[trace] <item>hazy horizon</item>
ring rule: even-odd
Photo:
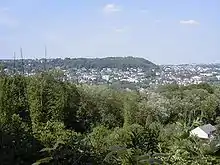
[[[203,0],[182,0],[178,1],[168,0],[167,1],[161,0],[150,1],[142,0],[135,1],[131,0],[122,0],[108,1],[104,0],[84,1],[32,0],[6,0],[0,1],[0,40],[1,44],[0,55],[0,59],[13,59],[14,50],[19,58],[19,48],[22,47],[24,58],[30,59],[44,58],[44,47],[46,44],[48,52],[47,58],[99,58],[117,56],[127,56],[142,57],[156,64],[165,64],[220,63],[220,46],[218,46],[220,42],[220,21],[218,17],[220,16],[220,1],[216,0],[209,1]]]

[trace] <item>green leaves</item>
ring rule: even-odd
[[[175,164],[179,165],[190,164],[219,164],[219,125],[214,140],[209,143],[205,143],[197,138],[189,137],[190,130],[198,126],[208,123],[214,124],[219,124],[220,113],[219,108],[220,98],[219,89],[204,84],[185,87],[173,85],[157,90],[150,90],[146,93],[118,91],[105,87],[84,85],[76,86],[66,81],[63,73],[57,72],[52,72],[25,78],[21,76],[10,77],[6,76],[0,77],[0,162],[6,162],[2,165],[15,164],[33,165],[42,164],[122,164],[126,165],[151,164]]]

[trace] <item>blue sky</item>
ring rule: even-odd
[[[143,57],[152,61],[158,64],[200,63],[213,63],[220,62],[220,0],[108,0],[27,0],[0,0],[0,58],[13,58],[14,51],[18,54],[20,45],[23,49],[25,58],[39,58],[44,57],[44,46],[47,45],[48,53],[48,57],[53,58],[59,57],[63,58],[68,57],[95,57],[118,56],[134,56]]]

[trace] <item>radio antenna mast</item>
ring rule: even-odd
[[[23,52],[22,48],[20,46],[20,51],[22,63],[22,73],[24,76],[24,65]]]
[[[15,76],[16,70],[16,53],[14,51],[13,56],[14,56],[13,67],[13,73]]]
[[[47,64],[47,48],[45,44],[44,54],[45,58],[44,65],[44,71],[47,71],[46,62]]]

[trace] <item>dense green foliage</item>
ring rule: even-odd
[[[2,165],[59,164],[113,164],[134,165],[138,164],[143,165],[160,163],[165,165],[172,164],[182,165],[189,164],[197,165],[220,164],[219,151],[218,147],[220,136],[217,134],[215,139],[210,143],[205,143],[199,139],[189,136],[189,131],[199,125],[210,123],[220,128],[220,111],[219,107],[220,99],[220,87],[205,84],[186,86],[171,85],[163,86],[145,93],[140,93],[136,91],[128,92],[114,90],[110,88],[98,86],[76,85],[63,80],[62,74],[52,73],[44,73],[30,77],[16,76],[7,76],[1,73],[0,80],[0,160]]]
[[[13,71],[14,67],[19,71],[22,71],[22,66],[26,71],[30,71],[32,70],[36,71],[40,71],[47,69],[53,69],[57,67],[64,69],[80,68],[93,69],[114,68],[122,69],[133,68],[141,68],[144,70],[148,70],[154,68],[158,68],[158,66],[157,66],[151,62],[143,58],[131,57],[108,57],[104,58],[68,58],[62,59],[60,58],[44,60],[46,59],[35,60],[27,59],[23,60],[15,60],[17,61],[9,60],[0,61],[4,66],[6,68]],[[22,65],[22,61],[23,63],[25,65]],[[46,61],[46,65],[45,67],[45,63]]]

